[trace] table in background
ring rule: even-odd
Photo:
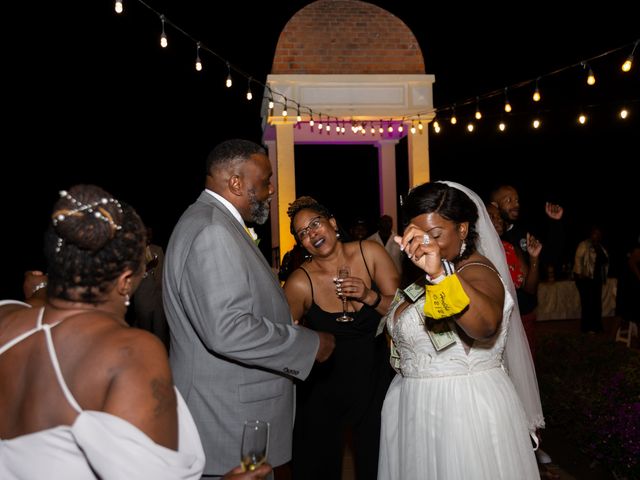
[[[537,298],[538,296],[537,320],[546,320],[575,319],[580,318],[581,312],[581,308],[578,290],[573,280],[562,280],[551,282],[541,282],[538,287]],[[617,284],[617,278],[608,278],[602,293],[603,307],[602,316],[607,317],[615,315]]]

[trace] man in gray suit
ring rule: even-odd
[[[164,305],[171,333],[171,364],[175,382],[196,421],[207,459],[204,476],[217,477],[231,469],[239,461],[242,429],[245,420],[259,419],[270,422],[268,461],[274,466],[286,463],[291,455],[294,408],[294,379],[306,379],[315,361],[325,361],[334,349],[333,335],[293,325],[288,304],[277,279],[245,226],[245,222],[265,223],[273,191],[270,162],[263,148],[251,141],[236,139],[223,142],[214,148],[207,158],[205,190],[181,217],[172,234],[166,251],[163,291]]]

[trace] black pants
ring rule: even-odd
[[[590,331],[599,332],[603,332],[602,315],[602,295],[603,285],[601,280],[597,279],[577,279],[576,283],[579,293],[581,305],[581,331],[586,332]]]

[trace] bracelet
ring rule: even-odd
[[[438,284],[446,278],[446,277],[445,273],[442,273],[436,277],[431,277],[427,272],[426,277],[426,278],[432,285]]]
[[[369,305],[372,309],[376,309],[379,305],[381,301],[382,297],[380,293],[376,291],[377,297],[373,304]]]
[[[36,293],[38,291],[46,287],[47,287],[47,281],[43,281],[34,286],[34,287],[32,290],[32,295]]]

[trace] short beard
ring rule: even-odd
[[[260,225],[264,224],[267,220],[269,216],[270,210],[270,198],[264,201],[259,201],[256,197],[255,190],[253,189],[248,190],[249,196],[250,211],[251,221],[255,223]]]

